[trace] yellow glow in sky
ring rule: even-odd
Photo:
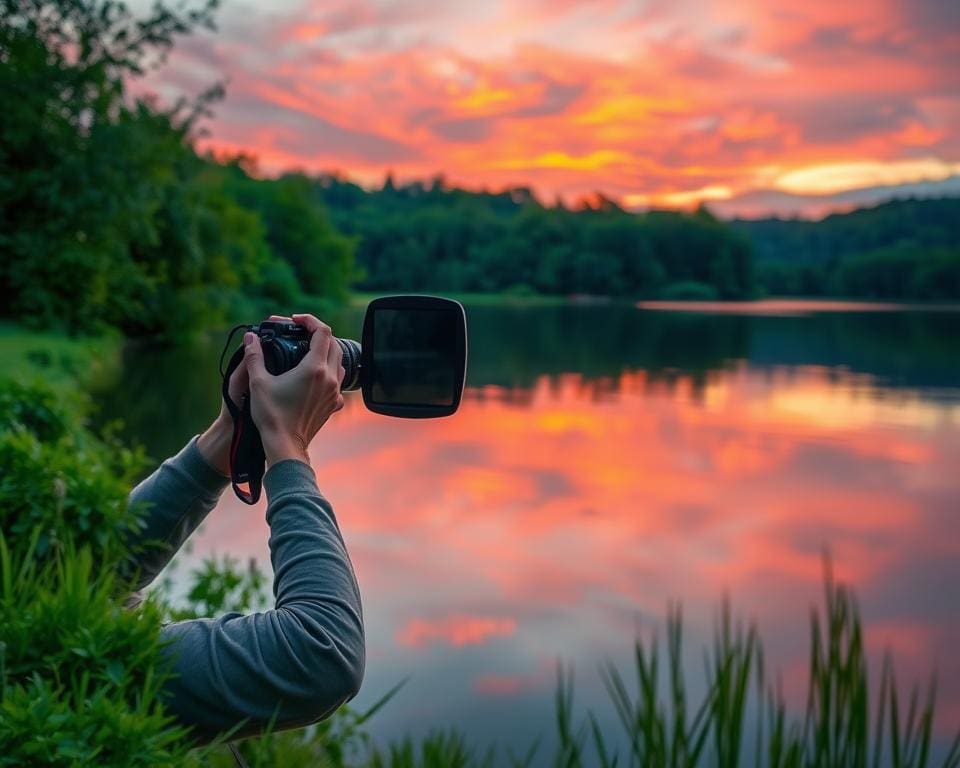
[[[949,163],[933,158],[915,160],[846,162],[817,165],[788,172],[776,179],[775,186],[780,190],[796,194],[829,194],[850,189],[927,181],[940,181],[960,172],[960,163]]]

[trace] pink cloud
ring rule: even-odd
[[[394,7],[367,0],[264,17],[258,44],[253,43],[250,18],[241,22],[224,9],[223,32],[201,52],[195,40],[185,47],[155,83],[165,92],[193,81],[217,61],[230,79],[229,94],[212,123],[209,147],[257,154],[266,173],[294,167],[317,171],[339,169],[365,180],[378,179],[390,168],[401,178],[429,176],[442,171],[452,182],[473,186],[532,185],[545,196],[579,197],[600,190],[628,201],[657,204],[732,196],[769,186],[778,173],[809,166],[863,160],[894,161],[923,153],[950,162],[960,161],[960,100],[953,87],[960,72],[957,29],[945,4],[856,3],[738,0],[705,6],[688,0],[651,3],[639,12],[624,2],[508,3],[490,7],[459,3]]]
[[[397,631],[396,638],[399,644],[418,649],[437,642],[442,642],[457,647],[483,644],[492,638],[510,636],[516,629],[516,621],[508,617],[465,615],[457,615],[439,619],[413,618]]]

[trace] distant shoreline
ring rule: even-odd
[[[872,300],[833,298],[768,297],[768,298],[746,301],[639,301],[634,303],[639,309],[653,311],[688,311],[701,313],[799,316],[818,313],[883,312],[960,312],[960,303]]]
[[[441,295],[473,306],[559,306],[632,305],[642,310],[728,314],[795,315],[832,312],[880,312],[903,311],[938,312],[960,312],[960,302],[927,302],[835,297],[770,296],[751,300],[637,300],[613,296],[591,295],[556,295],[496,293],[470,293],[435,291],[426,291],[423,293]],[[392,291],[370,292],[363,291],[350,294],[349,305],[362,307],[379,296],[392,295]]]

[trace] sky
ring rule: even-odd
[[[367,186],[380,185],[388,171],[398,180],[443,176],[448,183],[477,189],[530,186],[543,201],[574,203],[599,192],[630,208],[691,207],[705,200],[722,215],[798,214],[812,216],[900,194],[960,193],[960,1],[948,0],[413,0],[277,0],[267,3],[226,0],[218,13],[218,31],[182,38],[166,66],[151,75],[145,86],[165,98],[198,93],[217,80],[227,80],[227,97],[217,105],[201,145],[216,152],[253,154],[263,175],[290,170],[338,172]]]

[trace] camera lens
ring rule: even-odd
[[[345,370],[345,374],[341,387],[341,391],[352,391],[360,388],[360,373],[361,345],[354,340],[337,338],[336,340],[340,346],[342,351],[342,364]]]

